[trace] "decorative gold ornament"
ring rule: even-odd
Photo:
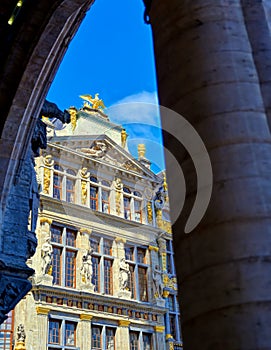
[[[83,321],[91,321],[93,317],[92,315],[86,314],[80,314],[80,319]]]
[[[69,108],[68,111],[70,115],[71,121],[71,125],[72,131],[73,133],[77,125],[77,110],[76,108],[72,106],[72,107]]]
[[[119,326],[124,327],[128,327],[129,326],[131,322],[128,320],[119,320],[118,322]]]
[[[159,250],[159,248],[158,247],[149,245],[148,249],[151,251],[153,251],[158,252]]]
[[[126,143],[128,135],[125,129],[122,129],[121,132],[121,146],[124,147],[126,146]]]
[[[79,230],[80,234],[85,234],[83,233],[90,234],[91,234],[92,230],[87,228],[80,228]]]
[[[42,315],[48,315],[50,311],[50,309],[45,307],[39,306],[37,306],[36,309],[38,316],[39,314]]]
[[[85,180],[81,180],[81,203],[84,205],[88,204],[87,203],[87,193],[88,195],[87,186],[87,182]]]
[[[163,229],[163,225],[162,214],[162,209],[157,209],[156,212],[156,221],[157,227],[161,228],[162,229]]]
[[[163,292],[163,296],[164,298],[168,298],[168,297],[170,293],[168,290],[164,290]]]
[[[90,107],[94,109],[104,109],[106,108],[103,102],[103,100],[98,97],[99,95],[99,93],[96,93],[94,98],[92,98],[92,96],[87,94],[85,95],[80,95],[80,99],[81,97],[85,102],[84,101],[84,106]]]
[[[153,221],[153,215],[152,206],[152,202],[149,201],[147,204],[147,215],[148,223],[152,223]]]
[[[165,327],[161,325],[158,325],[154,326],[154,329],[156,332],[163,333],[165,329]]]
[[[116,211],[117,215],[120,215],[121,211],[121,193],[123,186],[123,185],[120,178],[117,178],[115,181],[115,199]]]
[[[166,339],[168,340],[169,339],[173,339],[173,336],[170,334],[166,334]]]
[[[174,343],[175,342],[171,341],[167,343],[169,344],[169,350],[174,350]]]
[[[138,152],[138,158],[145,158],[145,154],[146,150],[145,144],[138,144],[138,148],[137,146]]]
[[[88,171],[87,167],[82,167],[84,168],[80,169],[80,173],[81,177],[85,179],[89,178],[90,174]]]
[[[45,194],[49,194],[50,185],[51,179],[51,169],[45,167],[44,170],[44,174],[43,189],[43,193]]]
[[[43,157],[43,161],[46,166],[51,167],[54,163],[54,161],[52,155],[45,155],[47,156]]]
[[[52,224],[53,220],[49,218],[45,217],[41,217],[40,220],[40,224],[47,223],[50,225]]]

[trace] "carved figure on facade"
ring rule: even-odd
[[[126,146],[127,139],[128,135],[125,129],[122,129],[121,132],[121,146],[124,147]]]
[[[117,215],[120,215],[121,211],[121,194],[123,187],[123,185],[120,178],[116,178],[115,183],[115,199],[116,211]]]
[[[54,161],[52,157],[52,155],[46,155],[43,159],[44,165],[46,165],[46,167],[44,167],[44,172],[43,189],[43,193],[45,194],[49,194],[51,178],[51,169],[48,167],[52,167],[54,163]]]
[[[94,157],[100,158],[104,157],[108,147],[104,141],[100,141],[96,140],[97,141],[94,141],[90,148],[81,148],[80,151],[86,154],[90,155]]]
[[[24,344],[26,337],[25,330],[23,324],[20,323],[17,327],[17,342],[23,342]]]
[[[45,116],[49,118],[55,118],[59,120],[63,123],[70,123],[71,119],[70,114],[67,110],[62,111],[58,108],[56,104],[48,101],[49,100],[45,100],[41,110],[40,113],[39,118],[42,118],[42,116]]]
[[[87,284],[91,284],[92,282],[93,271],[92,258],[93,249],[91,247],[82,257],[82,265],[80,273],[81,273],[81,278],[83,283]]]
[[[163,294],[163,290],[164,288],[163,284],[163,280],[162,276],[163,274],[159,267],[159,265],[155,265],[152,276],[154,284],[154,296],[157,298],[162,298]]]
[[[125,258],[123,258],[120,260],[119,269],[119,280],[120,290],[128,290],[128,283],[130,272],[129,265],[126,261]]]
[[[71,107],[68,109],[69,115],[70,113],[71,127],[73,133],[77,125],[77,109],[75,107]]]
[[[46,149],[47,145],[47,140],[46,125],[41,119],[37,119],[34,129],[31,141],[31,146],[34,156],[37,157],[40,155],[40,149]]]
[[[87,203],[87,192],[88,194],[87,187],[87,182],[85,180],[81,180],[81,201],[83,205],[86,205]]]
[[[52,246],[50,242],[50,237],[48,236],[43,244],[41,249],[42,265],[42,273],[43,275],[47,274],[51,274],[52,266],[52,256],[53,250]]]

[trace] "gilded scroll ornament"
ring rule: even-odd
[[[153,215],[152,206],[152,202],[149,201],[147,204],[147,215],[148,223],[150,223],[150,225],[153,221]]]
[[[68,111],[70,114],[71,124],[72,132],[74,131],[77,125],[77,115],[76,117],[77,111],[75,107],[70,107],[68,110]]]
[[[50,185],[51,177],[51,169],[45,167],[44,169],[44,173],[43,190],[44,194],[49,194]]]
[[[121,193],[123,186],[123,185],[120,178],[117,178],[115,181],[115,186],[116,196],[115,198],[116,212],[119,216],[121,212]]]

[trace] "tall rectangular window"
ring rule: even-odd
[[[65,319],[56,319],[50,318],[49,321],[48,342],[48,346],[49,344],[48,350],[75,350],[79,349],[76,346],[76,334],[77,322],[70,321]]]
[[[177,297],[178,296],[174,294],[170,294],[167,299],[168,307],[169,328],[169,332],[176,341],[181,341],[180,324],[180,318],[179,307]]]
[[[137,299],[141,301],[148,302],[148,265],[146,259],[146,255],[147,249],[142,247],[132,246],[127,245],[125,248],[125,258],[129,266],[130,273],[128,279],[128,288],[131,292],[131,296],[133,299]]]
[[[61,200],[62,198],[62,186],[64,174],[63,173],[63,168],[57,164],[54,165],[53,184],[53,198],[55,198]]]
[[[115,328],[106,325],[100,326],[102,325],[98,325],[92,324],[91,329],[91,350],[115,350]]]
[[[90,176],[90,208],[93,210],[98,210],[98,181],[96,177],[94,176]]]
[[[130,350],[153,350],[152,339],[152,334],[141,331],[130,331],[129,335],[130,337]]]
[[[92,278],[92,282],[95,286],[95,291],[111,295],[113,294],[113,276],[112,269],[114,258],[112,255],[112,240],[102,237],[97,237],[93,236],[90,240],[90,245],[92,249],[92,265],[93,271]]]
[[[51,243],[53,247],[53,251],[52,262],[53,269],[52,273],[53,277],[53,283],[57,285],[63,285],[67,287],[75,288],[76,276],[76,257],[77,253],[76,242],[77,231],[70,228],[61,227],[54,224],[51,227]]]
[[[130,350],[139,350],[139,332],[135,332],[131,331],[130,334]]]

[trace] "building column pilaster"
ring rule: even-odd
[[[128,320],[119,320],[119,326],[116,331],[116,349],[126,350],[130,350],[130,346],[129,329],[130,321]]]
[[[37,306],[36,309],[37,313],[37,317],[38,337],[38,346],[37,350],[44,350],[44,345],[48,343],[48,315],[50,311],[50,309],[46,307],[41,306]]]
[[[80,328],[78,333],[80,334],[78,341],[78,345],[80,349],[81,350],[90,350],[91,348],[91,321],[93,317],[92,315],[86,314],[80,314],[80,324],[79,322]]]

